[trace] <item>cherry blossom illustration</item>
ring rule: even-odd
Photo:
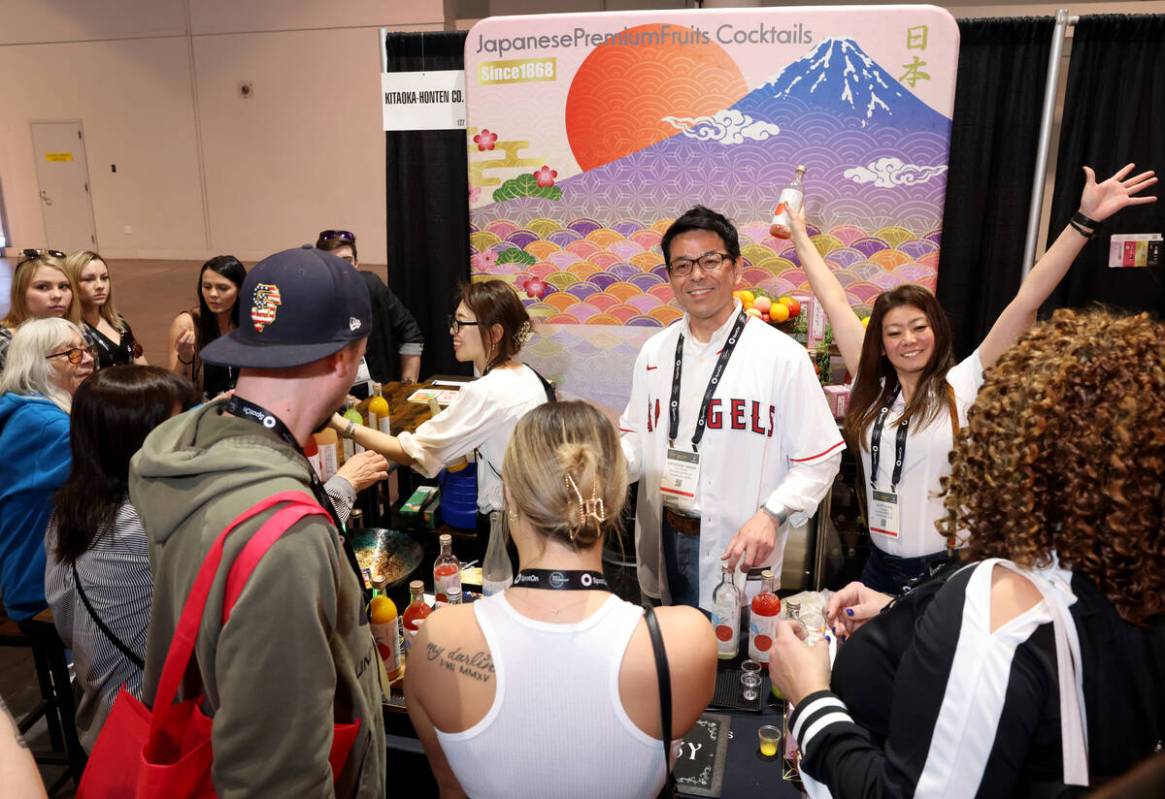
[[[499,136],[488,129],[481,129],[483,130],[472,138],[477,145],[479,151],[490,151],[495,149],[495,144]]]
[[[548,188],[554,186],[556,178],[558,174],[556,170],[551,169],[548,165],[544,165],[539,169],[532,173],[539,187]]]

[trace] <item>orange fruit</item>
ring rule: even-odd
[[[372,599],[369,608],[369,617],[371,622],[377,624],[389,624],[397,618],[397,610],[395,605],[391,599],[382,595],[378,595]]]
[[[790,310],[783,300],[772,305],[769,311],[771,321],[778,324],[787,321],[790,316]]]

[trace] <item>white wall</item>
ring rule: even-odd
[[[84,128],[99,249],[109,258],[203,259],[227,251],[249,261],[310,240],[320,228],[343,227],[358,232],[363,259],[374,264],[385,260],[384,139],[377,100],[379,63],[378,26],[407,30],[443,29],[443,0],[246,0],[0,0],[0,179],[4,190],[10,249],[47,245],[35,172],[30,122],[80,119]],[[254,96],[244,101],[238,92],[239,81],[253,82]]]

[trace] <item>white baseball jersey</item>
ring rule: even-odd
[[[701,459],[698,498],[701,522],[700,545],[700,606],[711,608],[711,595],[720,578],[720,557],[740,528],[755,514],[762,503],[787,507],[792,525],[804,524],[830,488],[839,466],[844,445],[804,346],[757,319],[749,318],[707,408],[705,431],[698,448]],[[635,531],[640,585],[644,593],[669,601],[661,547],[662,506],[659,489],[667,458],[670,396],[678,335],[685,334],[682,395],[695,393],[696,401],[680,405],[698,408],[707,385],[707,376],[698,381],[691,376],[711,373],[692,360],[698,358],[715,360],[734,323],[736,312],[695,357],[685,345],[691,335],[687,317],[646,341],[635,363],[630,400],[620,420],[623,448],[629,464],[629,481],[640,480]],[[694,423],[681,415],[675,446],[689,450]],[[779,530],[777,546],[768,563],[779,576],[788,527]]]

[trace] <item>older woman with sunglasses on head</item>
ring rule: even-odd
[[[7,613],[15,621],[24,621],[45,609],[44,575],[45,571],[44,533],[52,509],[53,495],[68,476],[71,466],[69,414],[74,391],[94,370],[94,356],[79,327],[66,319],[47,318],[27,321],[18,328],[9,347],[7,365],[0,377],[0,462],[0,590]]]
[[[75,323],[80,323],[80,313],[76,287],[67,272],[64,263],[65,254],[57,250],[25,249],[12,278],[9,312],[0,322],[0,372],[4,369],[7,350],[17,327],[26,320],[55,317],[67,319]]]
[[[372,303],[373,317],[373,329],[368,339],[367,351],[357,376],[357,384],[366,384],[369,380],[382,383],[398,380],[408,383],[418,381],[424,337],[413,315],[377,274],[361,269],[359,273],[367,285]],[[355,233],[345,230],[325,230],[320,232],[315,247],[330,252],[358,269],[359,265]],[[358,395],[362,399],[366,396],[362,391]]]
[[[126,319],[118,312],[114,303],[112,282],[107,264],[100,255],[93,251],[83,250],[70,254],[64,263],[66,273],[77,290],[82,327],[88,340],[94,345],[97,358],[97,368],[132,364],[147,365],[142,349]]]

